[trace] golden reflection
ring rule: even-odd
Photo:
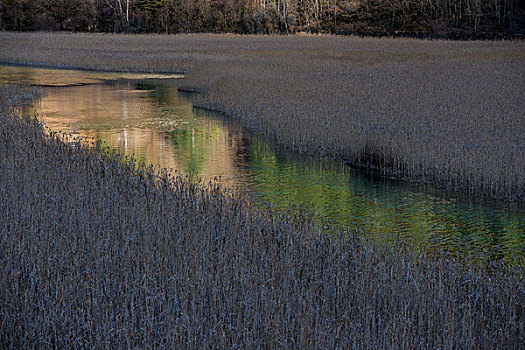
[[[112,148],[116,148],[126,155],[134,155],[137,159],[185,174],[191,173],[198,176],[205,182],[220,178],[220,183],[230,187],[246,182],[247,173],[237,166],[237,148],[242,141],[242,134],[240,130],[229,131],[224,124],[217,120],[200,118],[195,115],[191,104],[177,96],[176,88],[154,86],[133,82],[123,82],[112,85],[89,85],[64,88],[54,87],[46,88],[44,96],[35,108],[37,112],[51,129],[65,131],[73,135],[100,140]]]
[[[184,77],[180,74],[165,74],[143,73],[125,73],[103,72],[57,69],[32,68],[12,66],[0,66],[0,81],[5,84],[7,83],[46,86],[51,86],[60,87],[100,83],[106,81],[125,79],[176,79]]]

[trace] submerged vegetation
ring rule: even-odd
[[[90,147],[84,142],[64,143],[61,134],[44,132],[42,125],[35,117],[21,115],[17,107],[31,99],[33,91],[9,87],[0,87],[0,264],[0,347],[5,348],[137,347],[256,348],[294,347],[301,348],[518,348],[525,340],[525,290],[522,270],[510,273],[500,266],[479,269],[441,255],[410,251],[391,234],[388,246],[366,240],[366,226],[354,232],[338,226],[323,225],[323,229],[311,224],[309,212],[275,213],[267,208],[254,206],[245,195],[225,191],[215,186],[200,186],[162,170],[142,166],[98,146]]]
[[[196,92],[195,101],[198,106],[222,111],[256,133],[268,136],[281,145],[303,153],[316,153],[346,160],[350,165],[371,170],[389,177],[428,183],[443,188],[520,201],[525,200],[525,121],[523,117],[525,88],[525,42],[454,42],[399,39],[361,39],[353,37],[319,37],[307,36],[269,37],[202,35],[158,36],[133,36],[0,33],[0,63],[117,71],[165,72],[184,71],[186,77],[183,89]]]

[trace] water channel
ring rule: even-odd
[[[222,117],[194,109],[190,98],[177,91],[178,76],[106,73],[0,66],[0,83],[28,84],[42,86],[45,93],[33,108],[50,128],[85,137],[94,137],[125,154],[134,154],[138,159],[186,174],[191,173],[207,181],[217,181],[227,187],[250,191],[264,202],[270,203],[277,208],[289,205],[306,205],[315,208],[321,215],[350,218],[344,224],[366,222],[398,232],[408,241],[451,248],[467,244],[470,250],[488,253],[490,258],[519,259],[522,264],[525,256],[525,206],[437,190],[423,186],[375,177],[349,168],[339,163],[291,154],[245,132],[241,127],[233,125]]]

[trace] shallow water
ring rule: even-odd
[[[173,74],[137,73],[101,72],[74,70],[60,69],[33,68],[13,66],[4,66],[0,65],[0,83],[5,84],[21,84],[58,87],[78,86],[90,84],[99,84],[104,82],[113,81],[120,79],[176,79],[184,77],[180,74]]]
[[[204,181],[215,180],[227,186],[247,190],[277,208],[291,204],[312,206],[323,216],[344,218],[345,224],[368,222],[380,230],[394,230],[411,242],[441,246],[456,251],[458,244],[469,244],[468,250],[488,253],[488,258],[525,258],[525,206],[484,199],[371,176],[330,161],[298,156],[273,147],[262,140],[248,135],[239,127],[233,126],[214,114],[194,110],[190,100],[177,93],[177,79],[160,79],[169,77],[155,76],[151,79],[143,75],[99,73],[0,66],[0,82],[21,83],[45,86],[44,95],[34,108],[50,128],[101,140],[125,154],[134,154],[137,158],[184,174],[191,173],[201,177]]]

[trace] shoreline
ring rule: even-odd
[[[35,65],[55,61],[47,65],[103,71],[185,72],[185,88],[202,92],[193,99],[196,105],[225,113],[253,132],[274,139],[276,143],[300,153],[316,154],[343,159],[371,170],[376,167],[384,175],[410,182],[427,182],[441,188],[519,202],[525,201],[525,180],[520,172],[525,164],[524,152],[521,148],[525,126],[520,120],[521,107],[518,98],[525,86],[518,80],[523,42],[456,42],[409,39],[370,39],[335,37],[318,38],[302,37],[269,37],[224,35],[150,36],[145,35],[133,36],[45,33],[2,33],[0,37],[23,38],[27,41],[43,38],[42,43],[33,42],[35,53],[0,55],[0,60]],[[485,140],[495,127],[497,135],[511,135],[511,139],[505,140],[498,136],[494,141]],[[70,41],[68,48],[57,46],[56,40]],[[44,55],[51,48],[58,52],[56,57]],[[97,60],[88,64],[89,57],[97,53]],[[84,58],[75,57],[75,51],[86,53]],[[39,52],[38,61],[31,63],[31,57]],[[115,45],[108,54],[103,49],[108,45]],[[317,54],[318,50],[328,50],[326,56]],[[363,65],[362,60],[370,60],[370,65]],[[377,158],[377,162],[361,161],[368,159]],[[296,62],[299,54],[305,62]],[[503,118],[500,125],[491,122]],[[364,86],[353,87],[354,81]],[[96,45],[99,49],[84,49]],[[457,76],[453,81],[446,75]],[[147,50],[155,47],[154,54]]]
[[[0,89],[0,127],[0,267],[0,343],[5,347],[29,348],[52,345],[59,347],[124,347],[128,346],[207,347],[257,346],[350,347],[356,344],[363,348],[416,346],[513,348],[524,342],[523,297],[523,271],[515,277],[500,266],[483,270],[442,256],[410,251],[392,235],[389,245],[366,242],[355,233],[336,227],[316,228],[304,214],[290,213],[291,217],[248,205],[243,198],[222,192],[218,187],[203,189],[167,173],[154,173],[151,167],[139,168],[115,153],[107,155],[101,150],[63,143],[59,138],[44,134],[41,123],[30,117],[12,114],[4,96],[16,96],[20,88]]]

